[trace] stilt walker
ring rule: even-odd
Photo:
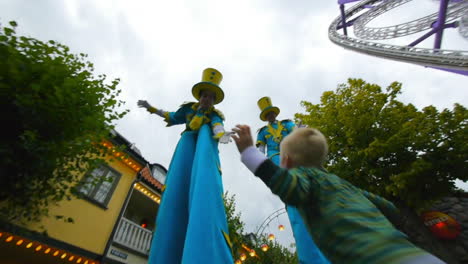
[[[260,116],[260,120],[268,122],[268,125],[261,128],[258,132],[256,145],[259,150],[264,153],[266,148],[267,157],[272,160],[275,164],[280,165],[280,144],[283,138],[289,134],[294,129],[295,125],[293,121],[288,119],[280,121],[276,120],[276,118],[280,112],[279,108],[272,105],[271,99],[268,97],[262,97],[257,103],[261,111]],[[288,216],[292,227],[295,240],[299,263],[304,264],[328,264],[329,262],[317,247],[303,222],[298,210],[294,206],[286,205]]]
[[[171,161],[167,176],[166,184],[156,222],[156,228],[151,246],[149,260],[149,264],[170,264],[233,263],[226,216],[222,198],[223,192],[218,146],[218,141],[227,144],[230,140],[230,132],[225,132],[223,125],[224,115],[212,105],[220,103],[224,97],[223,90],[219,87],[222,77],[220,72],[211,68],[203,71],[202,81],[194,85],[192,89],[192,94],[199,102],[184,103],[176,112],[167,112],[151,106],[147,101],[139,100],[138,105],[164,118],[168,126],[179,124],[185,124],[186,128],[182,134]]]

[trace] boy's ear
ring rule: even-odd
[[[289,155],[285,156],[287,157],[286,162],[286,166],[288,169],[293,168],[293,161]]]
[[[282,157],[281,162],[281,167],[289,169],[293,167],[293,162],[291,158],[288,154],[286,154]]]
[[[286,155],[282,154],[280,156],[280,167],[285,168],[286,168]]]

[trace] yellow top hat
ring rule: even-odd
[[[259,99],[257,103],[261,111],[260,115],[260,119],[263,121],[266,121],[266,115],[270,112],[275,112],[277,116],[280,112],[280,110],[278,107],[274,106],[272,106],[272,103],[270,97],[263,97]]]
[[[194,85],[192,89],[192,93],[194,97],[198,100],[200,99],[200,92],[203,90],[207,90],[211,91],[215,93],[215,99],[214,104],[217,104],[223,101],[224,97],[224,93],[223,91],[219,86],[223,76],[222,75],[218,70],[212,68],[208,68],[203,71],[202,77],[202,81]]]

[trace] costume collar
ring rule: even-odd
[[[278,123],[278,120],[273,121],[275,122],[268,122],[268,124],[274,124]]]
[[[268,133],[272,135],[273,139],[276,143],[280,143],[282,139],[282,133],[283,127],[281,123],[278,123],[278,125],[276,129],[272,127],[272,126],[271,122],[267,127],[267,129]]]

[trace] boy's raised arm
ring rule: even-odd
[[[245,125],[238,125],[233,130],[237,134],[232,136],[236,144],[241,155],[241,160],[249,170],[262,180],[271,190],[275,194],[279,196],[282,201],[288,204],[295,205],[302,203],[308,197],[310,190],[310,184],[306,177],[302,176],[298,169],[289,170],[281,168],[268,159],[257,149],[253,146],[253,141],[249,127]]]
[[[398,226],[402,224],[401,221],[401,216],[398,208],[391,202],[387,200],[386,199],[367,191],[357,188],[360,192],[376,206],[390,221],[393,224]]]

